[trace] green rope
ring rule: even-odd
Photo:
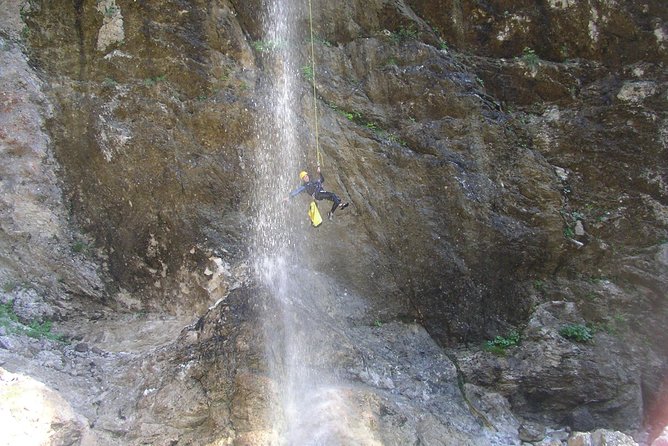
[[[316,84],[315,73],[316,75],[315,64],[315,59],[313,29],[312,6],[311,0],[308,0],[309,10],[310,41],[311,47],[311,69],[312,73],[313,95],[314,120],[315,126],[315,138],[316,150],[317,166],[320,167],[322,163],[322,156],[320,152],[317,107]]]

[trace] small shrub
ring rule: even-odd
[[[533,49],[529,48],[530,47],[525,47],[522,55],[520,59],[530,68],[536,68],[539,64],[539,60],[540,60],[538,56]]]
[[[30,10],[30,6],[25,4],[23,4],[20,8],[20,17],[23,22],[26,22]]]
[[[340,113],[344,116],[349,120],[356,123],[360,124],[362,120],[362,116],[360,112],[347,112],[343,111]]]
[[[575,235],[574,229],[569,226],[567,226],[563,229],[563,233],[565,237],[569,238],[573,238]]]
[[[579,221],[577,220],[583,221],[585,220],[584,215],[580,212],[576,210],[571,212],[571,219],[574,221]]]
[[[497,354],[505,354],[505,352],[508,348],[519,345],[521,338],[519,331],[513,330],[506,336],[497,336],[491,340],[486,341],[483,346],[485,350]]]
[[[585,325],[579,324],[569,324],[560,328],[559,333],[563,337],[572,341],[580,342],[582,343],[590,341],[593,337],[593,333],[591,329]]]
[[[407,28],[401,26],[395,31],[390,34],[390,38],[394,44],[398,44],[404,42],[408,40],[416,39],[418,36],[418,32],[414,25],[411,25]]]
[[[407,143],[397,135],[393,133],[388,133],[387,136],[387,140],[391,142],[392,143],[398,144],[402,146],[407,146]]]
[[[386,61],[385,65],[388,66],[398,66],[397,61],[394,57],[391,57]]]
[[[309,65],[306,65],[301,67],[301,71],[303,76],[307,81],[312,82],[313,82],[314,78],[314,74],[313,67]]]
[[[103,86],[108,87],[112,87],[117,85],[117,83],[113,78],[107,77],[102,81]]]
[[[27,325],[22,324],[14,311],[13,302],[11,300],[6,303],[0,303],[0,327],[4,327],[8,333],[20,334],[21,333],[36,339],[42,339],[44,338],[61,342],[65,342],[63,336],[55,333],[51,332],[53,322],[49,321],[39,322],[34,320]]]
[[[592,292],[588,292],[583,298],[589,301],[595,301],[597,298],[598,297],[596,293]]]
[[[84,252],[87,248],[87,246],[84,242],[80,241],[76,241],[72,246],[71,248],[74,253],[80,253]]]
[[[15,322],[19,320],[15,313],[13,309],[13,300],[9,300],[8,302],[4,303],[0,303],[0,321],[2,322],[1,326],[6,326],[6,321],[13,321]]]
[[[158,82],[162,82],[166,80],[166,75],[162,74],[164,75],[161,75],[145,79],[143,83],[147,86],[152,86],[158,83]]]
[[[116,13],[120,11],[120,10],[117,6],[113,5],[112,5],[105,7],[104,14],[107,17],[113,17]]]

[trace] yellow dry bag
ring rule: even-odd
[[[311,201],[308,212],[309,217],[311,221],[313,227],[317,227],[321,225],[322,223],[322,218],[319,212],[317,205],[315,201]]]

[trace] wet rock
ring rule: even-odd
[[[89,348],[88,344],[84,343],[77,343],[74,348],[75,351],[82,353],[86,352],[90,349]]]
[[[13,310],[19,319],[25,323],[28,324],[34,321],[39,322],[47,321],[53,318],[55,311],[53,305],[45,301],[42,295],[33,289],[16,289],[9,298],[13,300]]]
[[[638,81],[636,82],[626,82],[622,87],[617,95],[618,99],[626,102],[637,103],[641,102],[647,98],[657,94],[657,88],[656,83],[648,81]]]
[[[6,336],[0,336],[0,348],[3,349],[8,350],[12,350],[14,349],[13,344],[10,338]]]
[[[636,446],[638,445],[633,438],[621,432],[600,429],[593,432],[588,433],[578,432],[574,432],[568,439],[568,446]]]
[[[545,438],[546,434],[546,429],[543,425],[536,423],[527,422],[523,422],[520,426],[518,431],[520,440],[525,442],[532,443],[540,442]]]

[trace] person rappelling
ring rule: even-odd
[[[320,165],[317,168],[318,179],[311,180],[311,179],[307,171],[300,172],[299,176],[302,182],[300,186],[289,193],[289,196],[284,199],[284,201],[288,201],[301,193],[305,192],[317,201],[324,200],[332,201],[332,206],[327,215],[329,220],[333,220],[334,212],[338,209],[345,209],[349,204],[348,202],[344,202],[334,193],[324,190],[323,185],[325,179],[321,172]],[[311,208],[308,212],[314,226],[318,226],[317,220],[318,219],[311,215],[312,212],[317,212],[317,207],[315,210]]]
[[[301,186],[290,192],[288,197],[283,200],[287,202],[304,191],[313,198],[309,207],[308,213],[312,226],[317,227],[322,223],[322,219],[315,201],[326,200],[332,201],[332,206],[327,215],[329,220],[333,220],[334,212],[338,209],[345,209],[350,204],[342,201],[336,194],[324,190],[323,185],[325,180],[320,168],[322,157],[319,144],[318,119],[315,58],[312,10],[311,1],[309,0],[309,15],[311,58],[311,78],[313,90],[313,111],[315,135],[315,143],[318,179],[311,180],[307,171],[300,172],[299,176],[302,182]]]

